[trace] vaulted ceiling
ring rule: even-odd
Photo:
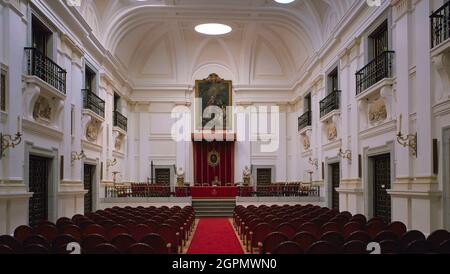
[[[138,88],[150,85],[169,85],[191,83],[197,76],[197,72],[207,67],[216,67],[228,72],[233,81],[241,85],[272,85],[289,83],[295,80],[305,67],[308,61],[330,36],[333,31],[355,0],[297,0],[291,4],[285,5],[277,3],[272,0],[146,0],[142,1],[130,0],[85,0],[80,8],[80,12],[104,46],[116,57],[131,83]],[[234,28],[230,34],[217,37],[210,37],[196,33],[193,28],[198,24],[209,22],[226,23]]]

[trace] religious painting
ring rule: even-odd
[[[207,78],[203,80],[197,80],[195,87],[195,96],[198,101],[196,109],[196,129],[199,130],[207,129],[216,130],[224,130],[231,129],[231,109],[232,99],[232,81],[225,80],[221,79],[218,75],[213,73]]]
[[[220,155],[217,151],[213,150],[208,153],[208,165],[211,167],[217,167],[220,163]]]

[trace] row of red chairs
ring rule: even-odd
[[[236,207],[234,213],[234,224],[248,250],[253,253],[256,248],[262,254],[288,252],[289,248],[294,253],[363,253],[367,253],[367,245],[371,242],[380,243],[383,253],[445,253],[450,252],[450,233],[444,230],[435,231],[427,238],[419,231],[407,231],[406,226],[400,222],[394,222],[387,224],[380,218],[373,218],[367,222],[366,217],[360,214],[354,215],[348,212],[342,212],[310,205],[304,206],[299,205],[293,206],[263,206],[259,207],[251,206],[246,208],[241,206]]]
[[[23,226],[16,228],[13,237],[8,235],[0,236],[0,253],[67,253],[67,243],[79,243],[83,253],[136,253],[140,252],[154,254],[178,253],[186,243],[194,227],[195,214],[192,207],[186,207],[182,209],[178,207],[144,208],[120,208],[116,207],[111,209],[102,210],[84,215],[77,214],[70,219],[65,217],[58,219],[56,224],[46,221],[42,222],[35,227]]]

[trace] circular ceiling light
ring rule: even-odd
[[[214,23],[208,23],[206,24],[201,24],[196,26],[195,29],[198,33],[209,35],[223,35],[231,32],[232,30],[233,29],[229,26],[224,24]]]
[[[296,0],[274,0],[275,2],[283,4],[288,4],[293,2]]]

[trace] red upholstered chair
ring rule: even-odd
[[[350,241],[346,243],[341,247],[341,252],[344,254],[366,254],[369,252],[365,249],[367,248],[367,244],[361,241]]]
[[[98,224],[102,227],[107,231],[111,229],[113,225],[114,226],[116,223],[114,221],[110,220],[105,220],[103,221],[102,221]]]
[[[153,231],[157,231],[157,230],[159,227],[161,223],[159,223],[156,221],[152,219],[153,220],[149,220],[145,222],[145,226],[146,225]]]
[[[0,243],[0,253],[1,255],[8,254],[14,254],[14,253],[13,249],[8,246],[4,245],[1,245]]]
[[[375,217],[371,218],[370,220],[368,220],[367,224],[371,223],[372,222],[380,222],[386,224],[386,222],[384,218],[380,217]]]
[[[127,249],[126,253],[131,254],[156,254],[153,248],[150,246],[146,244],[142,243],[136,243],[132,245]]]
[[[71,235],[65,234],[61,234],[56,237],[55,238],[52,243],[52,250],[54,253],[61,254],[66,254],[68,253],[66,249],[66,248],[68,244],[73,242],[77,242]]]
[[[366,229],[367,232],[372,239],[376,239],[374,238],[381,232],[387,229],[386,225],[383,222],[379,221],[372,221],[367,224]]]
[[[14,232],[14,237],[21,243],[28,237],[34,234],[34,232],[32,228],[28,226],[24,225],[20,225],[22,226],[17,227]]]
[[[94,234],[90,235],[89,235],[83,239],[82,244],[83,249],[87,252],[89,253],[93,251],[94,251],[95,247],[99,245],[107,242],[106,238],[100,235]]]
[[[288,241],[289,242],[285,242],[281,243],[278,247],[277,246],[273,252],[273,254],[303,254],[304,252],[304,251],[296,242]]]
[[[129,234],[129,233],[128,229],[124,226],[120,224],[117,224],[113,226],[112,225],[111,230],[110,228],[108,232],[107,230],[108,235],[108,239],[111,240],[115,238],[117,236],[123,234]]]
[[[302,232],[298,233],[294,236],[292,241],[296,242],[297,243],[301,246],[303,250],[307,250],[311,245],[317,241],[317,237],[315,235],[308,232]]]
[[[84,228],[82,232],[83,236],[85,237],[89,235],[96,234],[104,236],[106,239],[107,235],[105,228],[97,224],[91,224]]]
[[[180,236],[176,229],[175,229],[171,226],[166,224],[162,224],[158,229],[157,234],[161,235],[161,236],[165,241],[171,245],[171,253],[176,254],[180,253],[179,248],[179,244],[178,246]]]
[[[351,213],[347,211],[344,211],[342,212],[338,215],[345,216],[349,221],[352,217],[352,214]]]
[[[304,219],[297,217],[296,217],[292,219],[290,223],[298,230],[302,224],[306,222]]]
[[[151,246],[156,254],[170,254],[171,252],[171,244],[166,243],[166,241],[158,234],[152,233],[145,236],[141,239],[141,242]]]
[[[367,221],[366,217],[364,215],[360,214],[357,214],[353,216],[350,220],[350,222],[357,222],[361,224],[362,225],[366,225]]]
[[[397,254],[398,252],[398,245],[396,241],[390,240],[384,240],[379,243],[381,248],[381,253],[384,254]]]
[[[292,225],[289,223],[284,223],[279,226],[277,226],[279,227],[275,230],[286,235],[290,241],[295,236],[296,232],[296,228]]]
[[[35,230],[35,234],[43,236],[48,242],[52,242],[54,239],[58,234],[58,230],[56,226],[55,225],[51,225],[47,223],[45,223],[37,226]]]
[[[81,231],[84,231],[84,229],[87,229],[85,228],[91,225],[96,225],[94,224],[96,223],[91,220],[84,220],[82,221],[77,224]]]
[[[59,231],[63,231],[61,230],[63,229],[65,225],[71,224],[75,224],[74,223],[70,218],[64,217],[62,217],[57,220],[56,225]]]
[[[75,225],[68,225],[63,229],[62,233],[65,234],[72,236],[76,241],[77,242],[81,242],[81,239],[82,237],[80,229]]]
[[[321,236],[320,240],[323,241],[329,242],[339,247],[340,246],[344,243],[344,239],[341,233],[333,231],[329,232],[327,232]]]
[[[40,235],[31,235],[25,239],[22,245],[23,245],[24,249],[25,249],[26,246],[36,244],[34,245],[39,245],[43,246],[47,249],[50,249],[50,242],[42,236]]]
[[[314,243],[313,243],[309,249],[307,250],[307,254],[334,254],[338,253],[338,247],[335,245],[329,242],[323,241],[319,241]]]
[[[279,232],[272,232],[266,236],[262,242],[263,243],[258,243],[258,245],[260,249],[260,254],[272,254],[276,247],[278,247],[281,243],[289,241],[288,237],[285,235]]]
[[[450,232],[449,232],[445,230],[436,230],[428,236],[427,240],[432,244],[433,250],[437,252],[439,249],[441,244],[442,244],[446,241],[450,240]]]
[[[274,218],[276,219],[272,219],[270,222],[271,227],[275,230],[278,227],[283,223],[285,222],[280,218]]]
[[[24,253],[29,254],[49,254],[50,252],[48,248],[42,245],[36,244],[31,244],[24,247]]]
[[[346,240],[353,232],[358,231],[363,231],[364,229],[364,228],[360,223],[356,222],[348,222],[343,228],[343,235]]]
[[[273,232],[272,227],[267,223],[261,223],[257,225],[256,225],[254,229],[250,232],[250,240],[249,244],[250,252],[253,253],[253,249],[258,247],[261,242],[266,238],[266,236]]]
[[[438,253],[441,254],[450,254],[450,240],[448,240],[446,241],[440,245],[439,250],[438,248]]]
[[[352,233],[351,233],[348,238],[344,239],[347,241],[361,241],[367,244],[372,241],[372,240],[368,233],[364,231],[356,231]]]
[[[377,234],[375,238],[374,237],[374,241],[379,243],[380,242],[384,240],[391,240],[396,241],[398,240],[398,236],[393,232],[389,230],[384,230]]]
[[[332,231],[336,232],[340,232],[341,231],[341,227],[338,223],[334,222],[327,222],[329,223],[325,223],[321,228],[322,234]]]
[[[418,240],[411,242],[406,248],[404,252],[408,254],[427,254],[431,252],[433,248],[431,243],[426,240]]]
[[[144,224],[138,224],[140,225],[136,225],[131,232],[131,234],[135,240],[137,242],[141,241],[141,240],[144,236],[153,232],[156,232],[153,230],[148,226]]]
[[[1,236],[0,237],[0,245],[6,246],[12,249],[16,253],[21,251],[22,250],[22,246],[19,240],[9,235],[3,235]],[[29,238],[31,236],[30,234]]]
[[[114,245],[107,243],[102,243],[97,245],[93,248],[93,249],[89,251],[89,253],[94,254],[117,254],[119,253],[118,249]]]
[[[130,246],[136,243],[136,241],[131,235],[127,234],[122,234],[117,236],[112,239],[111,244],[115,246],[119,251],[120,253],[124,253]]]
[[[424,240],[426,239],[423,233],[419,231],[415,230],[411,230],[413,231],[409,231],[402,236],[399,241],[399,247],[401,251],[405,251],[409,244],[410,244],[415,241],[420,240]]]
[[[300,227],[298,231],[301,232],[308,232],[315,236],[317,238],[319,238],[321,234],[320,228],[315,224],[310,222],[307,222]]]

